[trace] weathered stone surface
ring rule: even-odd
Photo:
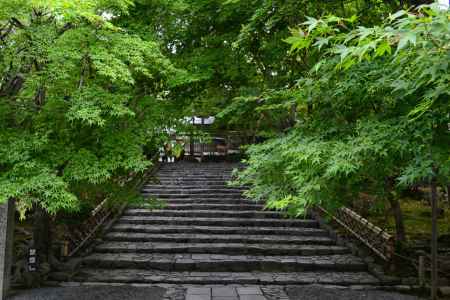
[[[418,300],[420,299],[414,296],[406,295],[395,293],[391,293],[378,291],[366,290],[360,291],[344,289],[329,288],[321,286],[307,286],[305,287],[299,287],[289,288],[287,291],[289,296],[291,300],[346,300],[350,299],[355,300]]]
[[[14,229],[14,202],[11,200],[4,203],[0,205],[0,300],[4,299],[9,290],[10,284],[10,274],[12,258],[13,239]]]
[[[163,299],[165,293],[165,289],[157,287],[141,287],[121,286],[117,287],[111,286],[95,286],[90,287],[72,287],[50,288],[44,288],[33,290],[16,292],[18,293],[7,300],[96,300],[100,299],[115,300],[159,300]]]
[[[257,204],[246,203],[236,204],[212,203],[197,203],[199,204],[192,203],[182,204],[184,203],[178,204],[172,204],[168,203],[165,207],[165,209],[176,210],[210,210],[214,209],[227,210],[258,210],[263,208],[263,205]]]
[[[207,295],[201,295],[203,294],[197,295],[189,294],[187,295],[186,296],[186,300],[211,300],[211,296]]]
[[[206,234],[176,233],[155,234],[143,233],[117,232],[111,232],[103,239],[111,241],[156,242],[196,243],[202,243],[206,242],[213,243],[222,243],[220,242],[237,243],[264,244],[291,244],[300,245],[304,244],[313,245],[330,245],[335,244],[333,240],[324,236],[308,236],[274,235],[266,234],[268,235],[232,234]]]
[[[132,232],[147,233],[158,233],[162,234],[173,233],[192,234],[190,233],[198,234],[202,233],[209,234],[241,234],[250,235],[254,234],[259,235],[281,235],[304,236],[318,236],[322,237],[327,236],[327,231],[317,228],[277,227],[270,227],[236,226],[231,227],[223,226],[209,226],[187,225],[150,225],[152,226],[135,224],[117,224],[112,229],[113,232],[128,233]]]
[[[316,228],[318,225],[316,221],[310,220],[288,219],[284,220],[278,219],[268,219],[246,218],[218,218],[194,217],[190,218],[182,217],[162,217],[158,216],[154,217],[150,216],[123,216],[117,221],[122,224],[157,224],[180,225],[200,225],[223,226],[270,226],[291,227],[291,226]]]
[[[86,277],[92,282],[128,282],[152,284],[164,283],[177,284],[258,284],[265,285],[269,284],[286,285],[321,284],[331,284],[343,286],[354,285],[376,285],[380,283],[376,278],[366,272],[262,272],[258,271],[246,272],[194,272],[188,271],[172,272],[152,270],[132,269],[116,269],[112,270],[102,269],[85,269],[75,279],[83,281]]]
[[[237,288],[237,291],[239,295],[263,295],[262,290],[258,287],[240,287],[242,288]]]
[[[174,242],[170,243],[159,242],[110,242],[104,243],[96,247],[95,250],[102,253],[188,253],[216,253],[238,255],[236,254],[255,255],[301,255],[305,256],[312,255],[324,255],[345,254],[350,253],[348,249],[342,246],[324,245],[309,245],[261,244],[239,243],[223,243],[213,241],[210,243],[186,243],[182,242],[178,243]]]
[[[206,295],[211,296],[211,288],[199,288],[191,287],[187,289],[187,295]]]
[[[153,216],[176,217],[190,217],[194,218],[201,217],[206,217],[210,218],[213,217],[217,218],[228,217],[251,218],[283,218],[283,214],[280,212],[260,211],[250,210],[217,210],[212,209],[204,210],[184,210],[162,209],[158,210],[138,209],[129,209],[124,212],[124,216]]]
[[[240,298],[240,300],[267,300],[266,297],[265,297],[261,295],[241,295]]]
[[[238,165],[226,164],[198,164],[180,163],[163,166],[159,174],[160,183],[146,184],[142,195],[166,201],[167,205],[160,209],[150,209],[143,207],[130,207],[90,255],[83,259],[83,270],[74,278],[80,282],[150,284],[167,284],[179,286],[198,285],[186,289],[187,299],[230,300],[234,299],[259,300],[289,300],[282,286],[312,284],[329,284],[345,286],[360,285],[378,285],[381,281],[366,272],[367,266],[363,260],[350,254],[348,247],[336,246],[335,240],[330,238],[327,231],[320,228],[318,222],[312,219],[287,219],[282,212],[266,211],[261,203],[252,202],[243,195],[245,188],[228,187],[226,182],[231,178],[231,170]],[[174,293],[173,300],[186,300],[178,293]],[[213,285],[204,290],[205,285]]]
[[[212,296],[215,297],[221,296],[222,297],[237,297],[238,295],[236,289],[231,287],[213,287],[212,290]]]
[[[366,266],[362,260],[351,255],[347,255],[291,256],[279,256],[267,255],[263,256],[245,255],[222,255],[221,259],[211,257],[214,254],[193,254],[189,253],[181,254],[159,253],[96,253],[87,257],[84,261],[86,266],[100,266],[104,268],[132,268],[166,270],[178,270],[187,271],[202,270],[200,271],[210,270],[214,272],[223,271],[260,270],[274,271],[279,270],[283,271],[308,270],[328,270],[351,271],[366,271]]]

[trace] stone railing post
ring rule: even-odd
[[[13,247],[15,215],[14,203],[13,199],[6,202],[7,203],[0,204],[0,300],[5,299],[10,288],[11,267],[12,263]]]

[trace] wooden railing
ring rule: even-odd
[[[335,223],[339,225],[363,243],[377,255],[385,261],[390,261],[394,255],[395,247],[395,238],[380,228],[374,225],[367,220],[348,208],[344,207],[337,210],[333,213],[331,213],[318,205],[317,210],[321,216],[329,216]]]
[[[419,256],[418,260],[411,259],[413,264],[416,268],[418,273],[419,285],[424,286],[431,284],[431,276],[432,268],[431,264],[432,260],[430,255],[424,253],[423,255]],[[441,266],[445,266],[450,260],[450,252],[446,254],[438,255],[438,272],[439,276],[447,277],[448,273],[448,264],[446,270]]]
[[[88,243],[98,231],[106,222],[111,216],[113,212],[107,205],[108,199],[104,199],[92,212],[90,217],[81,224],[73,228],[69,228],[71,230],[65,233],[65,239],[63,243],[62,254],[63,257],[72,257]]]
[[[232,154],[237,154],[241,153],[241,146],[249,143],[249,138],[239,132],[225,131],[217,132],[219,131],[206,132],[207,137],[196,134],[177,134],[176,141],[183,141],[185,155],[200,157],[198,156],[226,156]]]
[[[78,253],[81,250],[86,247],[101,229],[105,227],[108,222],[113,223],[114,216],[120,215],[127,205],[126,203],[115,209],[109,205],[109,199],[106,198],[94,209],[86,220],[77,226],[71,226],[70,229],[65,232],[61,250],[61,256],[68,258],[72,257]],[[144,184],[148,181],[148,178],[154,174],[159,167],[156,155],[152,160],[153,166],[144,173],[143,174],[130,177],[124,184],[131,184],[133,189],[140,190]]]

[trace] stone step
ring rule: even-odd
[[[228,186],[229,180],[199,180],[185,179],[187,180],[179,179],[158,179],[157,183],[158,182],[163,185],[179,185],[184,186],[193,185],[202,187],[207,186],[216,186],[214,185]]]
[[[311,256],[273,256],[237,255],[215,254],[204,254],[182,253],[178,254],[156,253],[95,253],[88,256],[83,259],[83,265],[91,267],[116,269],[114,268],[134,268],[150,270],[179,271],[201,271],[218,272],[267,271],[322,271],[326,270],[339,271],[366,271],[366,266],[361,259],[349,254]]]
[[[172,181],[182,181],[186,182],[201,181],[215,182],[228,183],[232,178],[232,177],[228,175],[220,176],[204,177],[196,176],[179,176],[177,175],[173,176],[156,174],[156,178],[161,181],[163,180]]]
[[[112,229],[113,232],[142,233],[152,233],[167,234],[171,233],[190,234],[236,234],[259,235],[279,235],[302,236],[317,236],[324,237],[328,236],[328,232],[325,230],[316,228],[275,227],[241,227],[237,226],[233,227],[219,226],[175,225],[147,225],[125,224],[116,224]]]
[[[164,171],[200,171],[198,170],[207,171],[227,171],[231,172],[235,169],[242,169],[242,166],[234,165],[212,165],[210,166],[201,164],[202,165],[185,166],[176,165],[178,166],[172,166],[164,165],[166,166],[161,166],[159,170]]]
[[[201,189],[210,190],[223,189],[229,191],[240,191],[242,192],[247,190],[247,188],[245,187],[239,187],[224,185],[210,185],[206,186],[200,185],[181,185],[155,184],[147,184],[142,188],[145,189],[157,189],[178,190],[193,190],[201,188]]]
[[[145,242],[161,242],[184,243],[226,243],[259,244],[276,244],[303,245],[307,244],[314,245],[332,245],[336,242],[327,236],[304,236],[282,235],[260,235],[238,234],[210,234],[188,233],[159,233],[155,234],[147,233],[132,233],[124,231],[126,232],[109,232],[103,239],[107,241]]]
[[[162,199],[165,203],[170,204],[231,204],[238,205],[253,204],[257,204],[257,203],[245,198],[241,199],[231,198],[223,197],[225,198],[212,198],[202,197],[198,196],[200,197],[190,198],[182,198],[174,197]],[[150,198],[152,198],[152,195],[145,195],[145,197]]]
[[[284,219],[284,212],[264,210],[264,202],[256,203],[242,194],[250,187],[233,187],[227,183],[235,178],[231,171],[235,168],[242,168],[242,164],[216,163],[181,163],[163,164],[153,181],[146,184],[142,190],[142,195],[149,198],[158,198],[167,204],[160,209],[153,210],[143,207],[130,207],[104,237],[102,242],[95,247],[93,253],[83,258],[83,268],[76,280],[89,282],[167,284],[241,284],[284,285],[297,284],[364,285],[380,285],[376,278],[367,273],[367,266],[362,259],[350,254],[350,249],[336,245],[326,230],[320,229],[317,221],[310,219]]]
[[[205,193],[207,192],[200,194],[182,194],[160,193],[149,193],[144,191],[140,193],[145,196],[151,196],[157,198],[163,199],[172,198],[177,198],[194,199],[198,197],[209,198],[209,199],[220,198],[246,199],[243,195],[239,194],[223,193]]]
[[[243,255],[298,255],[303,256],[324,255],[345,254],[349,254],[349,249],[345,247],[329,245],[312,245],[270,244],[259,244],[222,242],[206,243],[149,242],[121,242],[109,241],[95,247],[95,252],[106,253],[181,253],[212,254]]]
[[[200,176],[233,176],[233,170],[223,169],[224,170],[219,169],[213,170],[214,169],[206,170],[170,170],[160,169],[157,173],[158,175],[167,176],[174,176],[176,175],[193,177]]]
[[[165,210],[219,210],[217,209],[224,210],[263,210],[264,205],[256,204],[224,204],[220,203],[218,204],[212,203],[214,204],[208,203],[201,203],[195,204],[197,203],[177,204],[167,203],[164,207]],[[142,207],[135,206],[134,208],[140,208]]]
[[[267,211],[249,210],[250,211],[242,210],[233,211],[227,210],[172,210],[162,209],[154,210],[138,208],[139,209],[128,209],[124,212],[123,216],[154,216],[177,217],[190,217],[194,218],[198,217],[203,218],[217,218],[228,217],[251,218],[255,218],[264,219],[273,218],[280,219],[284,217],[284,214],[281,212]]]
[[[243,165],[238,163],[223,163],[219,162],[211,163],[188,163],[180,162],[176,164],[164,164],[160,165],[160,169],[163,170],[217,170],[232,170],[236,168],[240,168],[239,169],[243,168]]]
[[[162,171],[189,171],[193,172],[204,171],[226,171],[230,172],[234,170],[235,169],[242,169],[242,167],[235,165],[220,165],[212,166],[214,165],[209,166],[205,165],[198,165],[196,166],[161,166],[159,170]]]
[[[152,182],[161,184],[162,185],[166,185],[189,186],[196,186],[200,188],[214,185],[218,185],[224,187],[229,187],[232,181],[229,179],[196,179],[187,177],[185,178],[162,178],[156,177]]]
[[[210,188],[204,189],[206,188],[196,188],[186,189],[181,186],[177,188],[170,189],[164,186],[157,188],[150,188],[144,187],[141,191],[142,193],[157,194],[174,194],[172,195],[181,194],[194,195],[201,194],[205,194],[218,193],[223,194],[242,195],[243,190],[236,190],[228,188],[216,188],[214,189]]]
[[[133,284],[173,284],[182,285],[186,284],[199,285],[227,285],[232,284],[253,285],[298,285],[317,284],[343,286],[358,285],[379,285],[380,281],[375,277],[366,272],[328,272],[324,271],[320,272],[259,272],[261,271],[250,272],[169,272],[153,270],[131,269],[119,269],[115,270],[95,269],[82,269],[74,279],[80,282],[124,283]]]
[[[157,177],[161,179],[175,179],[192,180],[190,179],[201,180],[206,179],[206,180],[210,179],[221,180],[229,180],[233,178],[234,177],[229,174],[219,174],[221,173],[215,174],[193,174],[175,173],[171,172],[169,173],[165,173],[157,172]]]
[[[241,169],[243,168],[235,165],[210,166],[203,166],[199,165],[197,166],[178,166],[174,167],[168,166],[161,166],[158,171],[197,171],[195,172],[202,171],[226,171],[231,172],[236,169]]]
[[[179,225],[227,226],[259,226],[282,227],[303,227],[318,228],[318,223],[314,220],[286,219],[265,219],[233,218],[197,218],[175,217],[158,217],[136,216],[123,216],[117,222],[121,224],[156,224]]]
[[[177,174],[198,175],[204,175],[202,174],[211,175],[220,175],[227,174],[231,175],[233,171],[234,170],[229,168],[207,169],[173,169],[171,170],[162,168],[164,169],[158,169],[158,174]]]

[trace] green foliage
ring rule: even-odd
[[[448,61],[450,54],[450,14],[446,11],[440,11],[434,6],[421,6],[416,13],[401,11],[390,16],[384,23],[369,27],[360,26],[356,17],[341,18],[330,15],[320,19],[309,18],[298,28],[291,30],[292,36],[284,40],[291,46],[291,53],[298,58],[307,54],[315,59],[312,69],[299,79],[296,86],[298,107],[309,107],[305,110],[298,110],[297,124],[286,135],[249,148],[248,168],[239,175],[238,183],[254,185],[249,194],[258,199],[269,199],[269,207],[286,208],[302,213],[305,208],[318,204],[332,208],[357,198],[361,192],[368,192],[384,199],[398,196],[400,190],[428,181],[436,176],[442,185],[447,184],[449,177],[449,153],[450,135],[448,129],[449,117],[450,75]]]
[[[168,139],[168,128],[186,130],[186,126],[178,122],[186,115],[218,115],[218,126],[242,131],[256,140],[274,138],[263,144],[250,147],[249,168],[240,175],[241,182],[254,184],[251,194],[259,199],[269,199],[269,206],[280,208],[288,207],[296,215],[312,204],[325,202],[332,206],[363,191],[372,191],[383,197],[435,175],[444,183],[450,171],[448,149],[448,88],[449,78],[448,13],[439,12],[430,6],[423,6],[417,11],[392,13],[401,6],[397,1],[369,0],[340,1],[280,0],[50,0],[12,0],[0,2],[0,202],[14,196],[23,214],[34,205],[41,205],[53,214],[62,209],[73,210],[108,194],[124,198],[118,191],[129,174],[144,171],[150,164],[147,157]]]
[[[3,1],[0,5],[0,25],[2,37],[0,51],[0,203],[9,198],[15,198],[23,217],[34,205],[40,205],[53,215],[60,210],[77,210],[84,201],[97,199],[116,193],[114,186],[122,185],[121,178],[133,172],[142,172],[151,164],[145,156],[144,148],[155,148],[162,142],[165,128],[176,121],[170,102],[164,99],[168,89],[185,84],[189,79],[186,72],[178,69],[163,55],[157,42],[153,40],[144,40],[113,24],[117,16],[126,15],[132,3],[128,0],[56,1]]]

